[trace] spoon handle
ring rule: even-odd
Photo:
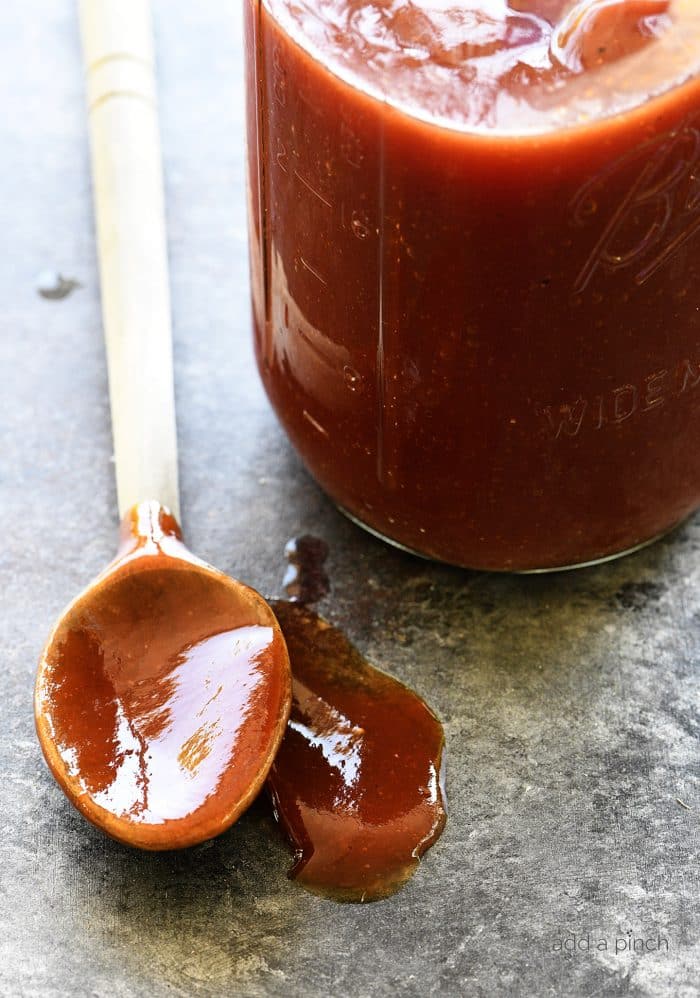
[[[103,324],[106,344],[119,511],[122,516],[136,503],[156,498],[179,518],[179,504],[169,287],[160,140],[158,123],[149,0],[80,0],[80,18],[88,103],[94,201],[99,258]]]

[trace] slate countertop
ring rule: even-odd
[[[145,856],[108,841],[70,808],[45,769],[34,735],[31,700],[35,663],[51,624],[66,602],[112,557],[117,533],[105,362],[101,331],[76,12],[71,0],[28,0],[0,7],[0,138],[3,162],[0,369],[0,469],[3,695],[0,699],[2,779],[0,992],[7,995],[300,995],[640,995],[688,998],[700,993],[698,838],[699,793],[700,517],[645,551],[608,566],[549,577],[498,577],[430,565],[383,546],[346,521],[300,468],[264,397],[254,369],[248,324],[240,12],[236,0],[154,0],[171,262],[184,527],[192,550],[270,595],[281,595],[285,541],[308,532],[328,541],[333,591],[320,608],[380,665],[421,692],[444,721],[448,740],[450,818],[446,832],[407,888],[388,902],[345,907],[310,896],[285,878],[289,855],[264,806],[256,805],[227,835],[191,852]],[[49,267],[82,284],[63,300],[46,300],[37,293],[37,274]]]

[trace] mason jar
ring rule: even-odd
[[[308,470],[344,512],[374,533],[413,552],[463,566],[498,570],[544,570],[591,563],[634,549],[670,529],[700,505],[700,12],[694,0],[584,0],[533,0],[397,3],[360,0],[245,0],[250,248],[255,347],[260,374],[277,415]]]

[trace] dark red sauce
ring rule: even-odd
[[[276,814],[296,853],[290,876],[312,892],[347,901],[368,901],[386,897],[399,889],[417,868],[420,856],[440,837],[446,818],[442,773],[443,728],[421,698],[393,678],[371,666],[341,632],[311,610],[298,604],[275,600],[273,606],[287,643],[293,674],[293,704],[287,732],[270,771],[268,785]]]
[[[319,601],[330,593],[330,582],[325,567],[329,552],[328,544],[320,538],[309,535],[303,535],[289,540],[285,548],[285,554],[289,563],[283,582],[285,592],[291,601],[303,603],[314,603]]]
[[[232,596],[219,573],[192,556],[182,543],[178,523],[155,504],[144,504],[126,518],[119,557],[103,574],[98,589],[76,600],[52,637],[42,659],[37,686],[37,722],[49,727],[57,754],[46,757],[51,767],[67,779],[70,798],[81,811],[118,839],[150,849],[176,848],[223,831],[222,813],[233,821],[248,804],[267,774],[260,764],[274,754],[288,708],[289,675],[278,664],[287,660],[282,637],[271,613]]]
[[[71,605],[49,640],[41,660],[36,690],[36,718],[48,764],[71,800],[86,817],[118,840],[147,849],[172,849],[202,841],[226,829],[254,799],[277,753],[268,781],[277,816],[296,849],[293,876],[308,889],[341,900],[371,900],[391,894],[412,875],[423,852],[440,836],[445,819],[441,772],[443,733],[439,722],[416,694],[370,665],[338,630],[299,602],[274,601],[274,613],[253,592],[200,561],[185,548],[177,521],[156,503],[144,503],[125,517],[118,556],[86,593]],[[327,578],[322,570],[329,549],[320,539],[306,537],[286,547],[296,570],[292,586],[296,599],[316,600],[327,593]],[[293,710],[285,733],[289,707],[288,660],[282,633],[294,667]]]
[[[451,4],[436,0],[245,0],[252,280],[257,358],[266,390],[289,436],[313,475],[343,509],[380,534],[429,556],[484,569],[535,569],[582,563],[633,547],[667,529],[700,504],[700,323],[700,8],[694,0],[469,0]]]

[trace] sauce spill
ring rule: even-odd
[[[44,270],[37,276],[37,291],[40,296],[48,300],[61,300],[67,297],[74,290],[81,287],[80,282],[72,278],[66,278],[56,271],[50,270]]]
[[[267,780],[276,816],[295,849],[294,863],[288,875],[311,892],[340,901],[367,901],[382,899],[396,892],[414,874],[422,854],[438,839],[447,821],[442,768],[444,737],[439,721],[417,694],[371,665],[339,630],[298,602],[271,601],[289,650],[293,679],[293,706],[287,730]]]
[[[330,582],[324,566],[330,552],[327,543],[320,538],[309,535],[304,535],[290,540],[285,547],[285,555],[290,562],[283,580],[283,585],[290,600],[306,604],[320,601],[330,593]]]

